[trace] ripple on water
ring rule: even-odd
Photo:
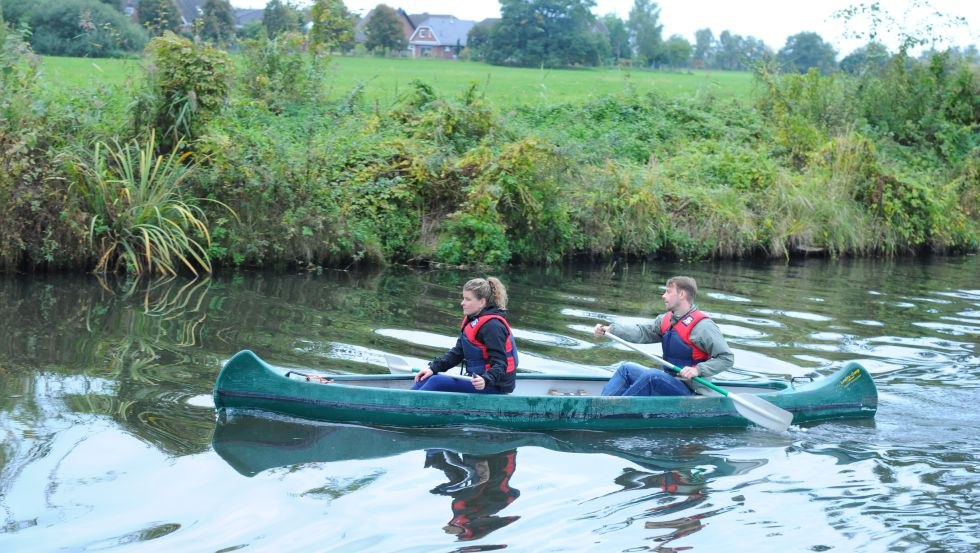
[[[179,530],[182,525],[175,523],[158,523],[151,526],[118,536],[101,540],[87,545],[82,549],[94,551],[112,549],[116,547],[148,541],[166,536]]]

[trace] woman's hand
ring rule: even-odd
[[[427,367],[420,369],[418,373],[414,377],[415,382],[419,382],[426,379],[433,374],[432,368]]]
[[[486,387],[486,382],[482,376],[474,375],[471,380],[472,384],[476,390],[482,390]]]

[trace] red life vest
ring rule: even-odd
[[[672,317],[670,311],[664,315],[661,326],[663,354],[664,359],[680,368],[695,365],[699,362],[709,359],[710,355],[697,347],[690,339],[690,335],[694,327],[701,321],[710,317],[697,309],[688,313],[675,324],[671,325]]]
[[[512,331],[504,317],[498,314],[487,314],[472,319],[464,317],[461,327],[464,363],[468,372],[472,374],[481,375],[491,368],[489,353],[486,346],[476,337],[481,327],[489,321],[495,319],[503,323],[507,331],[507,337],[505,341],[505,352],[507,364],[505,373],[510,374],[515,374],[518,362],[517,351]]]

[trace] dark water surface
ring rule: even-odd
[[[590,433],[519,433],[478,428],[378,429],[235,414],[217,421],[210,395],[221,361],[247,347],[275,365],[358,373],[387,372],[384,353],[398,354],[420,363],[452,345],[460,316],[460,287],[473,273],[404,271],[286,275],[246,274],[202,281],[104,282],[89,276],[0,277],[0,552],[67,551],[377,551],[436,552],[519,551],[974,552],[980,550],[980,357],[980,261],[974,256],[914,261],[800,261],[776,264],[641,264],[601,268],[517,271],[502,275],[512,298],[510,317],[521,348],[521,369],[557,373],[605,373],[616,361],[641,357],[586,333],[598,321],[650,320],[661,311],[662,283],[673,274],[692,274],[702,286],[698,305],[713,315],[736,351],[736,368],[727,378],[817,376],[858,360],[875,375],[881,401],[874,421],[827,423],[777,434],[759,429]]]

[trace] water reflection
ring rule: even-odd
[[[596,534],[616,532],[643,520],[646,529],[667,531],[653,537],[661,551],[669,551],[665,544],[700,530],[703,520],[735,509],[739,503],[706,509],[711,483],[717,478],[745,475],[767,464],[766,458],[732,458],[714,453],[691,438],[689,433],[510,432],[480,428],[397,429],[305,421],[269,415],[232,412],[220,417],[211,443],[215,452],[238,473],[251,477],[270,470],[302,471],[326,463],[385,458],[411,453],[424,454],[424,467],[442,470],[447,480],[429,491],[434,494],[448,496],[452,516],[442,529],[460,541],[478,540],[528,515],[511,505],[521,496],[513,484],[519,453],[526,448],[541,448],[571,454],[604,454],[627,463],[609,484],[616,489],[588,501],[597,505],[581,515],[583,519],[596,519]],[[506,546],[479,546],[474,552]]]
[[[441,448],[425,450],[425,468],[433,467],[443,471],[449,480],[432,489],[431,493],[451,497],[452,518],[443,529],[447,534],[455,535],[458,541],[469,541],[481,538],[518,520],[519,515],[501,516],[496,515],[520,497],[520,491],[510,485],[510,480],[516,469],[517,450],[513,449],[490,455],[472,455]]]
[[[976,468],[980,447],[976,403],[980,366],[976,345],[980,332],[980,259],[972,257],[908,260],[808,260],[783,263],[617,264],[612,270],[577,267],[519,270],[502,276],[512,297],[511,316],[530,370],[598,372],[634,354],[588,335],[597,320],[651,320],[661,311],[662,282],[674,274],[693,274],[705,290],[699,306],[718,319],[736,352],[737,376],[824,375],[852,360],[873,371],[882,398],[875,422],[819,425],[785,438],[750,432],[519,435],[467,429],[448,432],[350,431],[335,425],[274,426],[268,433],[215,422],[209,395],[222,360],[247,347],[277,365],[333,372],[383,372],[385,353],[425,362],[453,342],[459,318],[458,289],[472,274],[450,271],[330,272],[298,275],[228,274],[207,280],[103,281],[84,275],[0,275],[0,550],[29,551],[34,543],[53,543],[51,550],[112,549],[111,544],[150,538],[158,550],[218,550],[245,545],[264,550],[324,550],[322,537],[363,539],[367,550],[443,551],[450,538],[440,529],[450,517],[451,497],[428,494],[440,472],[422,468],[425,449],[438,448],[479,458],[516,450],[521,465],[509,482],[522,490],[518,501],[490,516],[522,517],[481,539],[455,543],[462,550],[488,540],[531,551],[546,532],[560,550],[617,550],[695,547],[699,552],[736,535],[760,553],[794,550],[977,551]],[[392,526],[379,531],[358,514],[377,494],[402,493],[383,515]],[[262,528],[230,523],[254,516],[254,494],[275,505]],[[306,527],[311,501],[335,505],[333,530],[317,519]],[[418,500],[436,517],[420,529],[407,522]],[[328,484],[310,491],[309,476],[320,468]],[[322,541],[303,549],[293,545],[304,536]],[[192,483],[172,500],[172,482]],[[242,486],[244,476],[274,469]],[[403,483],[414,493],[394,491]]]

